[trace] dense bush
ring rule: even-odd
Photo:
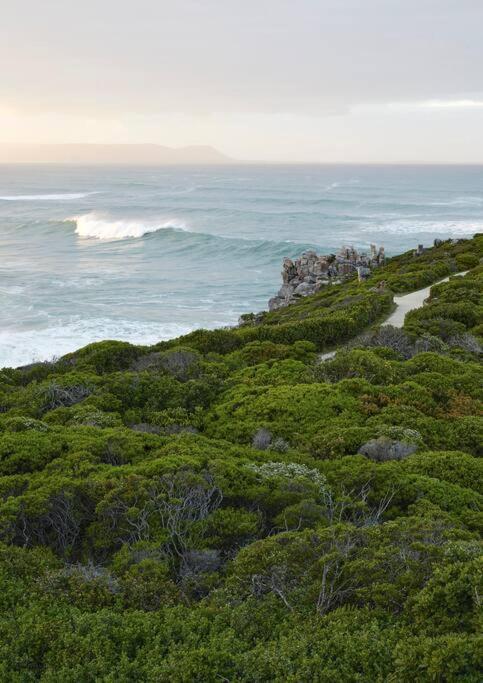
[[[90,345],[59,360],[0,372],[0,680],[20,682],[173,681],[293,681],[479,681],[481,669],[478,612],[480,606],[482,473],[481,366],[479,362],[481,326],[481,236],[471,240],[447,241],[417,257],[412,252],[396,257],[362,284],[349,280],[273,313],[249,317],[240,328],[197,332],[150,348],[109,341]],[[461,269],[470,273],[433,286],[427,305],[407,315],[404,330],[376,326],[392,308],[392,293],[425,287]],[[318,350],[352,340],[325,362],[318,359]]]

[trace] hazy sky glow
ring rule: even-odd
[[[209,144],[236,158],[281,161],[483,162],[483,0],[238,0],[3,0],[0,21],[0,142],[90,142],[105,143],[150,142],[173,146]]]

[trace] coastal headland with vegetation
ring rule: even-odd
[[[388,259],[362,279],[354,275],[264,314],[245,315],[239,327],[198,331],[149,347],[114,341],[95,343],[53,361],[0,370],[0,680],[21,683],[216,682],[461,681],[477,683],[481,680],[481,536],[482,470],[481,371],[483,235],[470,239],[446,240],[416,254],[412,251]],[[425,304],[408,312],[401,327],[384,324],[395,308],[394,298],[429,287]]]

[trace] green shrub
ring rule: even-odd
[[[476,267],[479,263],[479,259],[477,255],[469,253],[462,254],[458,254],[456,257],[456,261],[457,265],[460,270],[468,270]]]
[[[352,279],[273,312],[246,317],[241,328],[203,330],[147,348],[114,341],[92,344],[55,362],[0,372],[0,681],[290,681],[479,681],[481,667],[477,620],[480,590],[482,480],[480,455],[483,439],[481,415],[482,375],[475,338],[480,326],[482,266],[472,267],[483,250],[483,235],[470,240],[447,240],[417,257],[411,251],[391,259],[361,284]],[[392,307],[392,291],[408,291],[433,284],[428,303],[407,317],[404,330],[367,328],[382,322]],[[334,358],[321,364],[316,351],[332,346],[339,350]],[[463,266],[471,272],[434,285]],[[372,289],[384,279],[387,287]]]

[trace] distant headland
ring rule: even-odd
[[[14,144],[0,144],[0,163],[43,163],[88,164],[144,165],[209,164],[229,164],[235,161],[212,147],[201,145],[173,148],[155,144]]]

